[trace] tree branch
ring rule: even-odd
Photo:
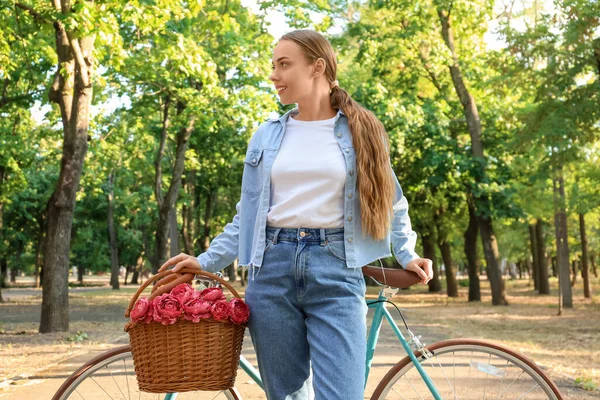
[[[17,7],[22,9],[28,12],[37,22],[49,23],[52,22],[43,17],[40,13],[36,11],[31,7],[27,5],[20,3],[13,4]]]
[[[43,90],[39,90],[24,94],[16,96],[10,97],[6,97],[4,96],[0,98],[0,108],[1,108],[8,104],[12,102],[16,102],[16,101],[29,99],[38,94],[42,93],[46,90],[44,88]]]
[[[71,46],[74,56],[76,62],[80,69],[80,76],[82,80],[83,87],[88,87],[89,85],[88,68],[81,50],[80,44],[78,39],[73,37],[71,33],[67,32],[67,36],[70,42]]]

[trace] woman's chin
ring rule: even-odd
[[[296,102],[292,99],[288,97],[285,95],[281,96],[280,94],[279,98],[280,103],[283,105],[295,104]]]

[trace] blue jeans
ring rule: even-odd
[[[362,400],[364,393],[366,346],[366,317],[368,309],[365,300],[366,285],[361,268],[348,268],[344,259],[344,228],[286,228],[266,227],[267,239],[262,266],[253,271],[244,297],[250,309],[249,330],[257,356],[258,366],[269,400]]]

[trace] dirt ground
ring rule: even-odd
[[[487,282],[482,281],[482,303],[467,302],[467,288],[461,287],[458,298],[449,298],[444,294],[428,294],[426,285],[419,285],[407,290],[400,290],[392,300],[399,306],[410,325],[417,326],[424,342],[428,344],[441,339],[456,337],[468,337],[484,339],[511,347],[531,358],[546,369],[552,378],[571,388],[586,394],[583,398],[600,398],[600,294],[590,299],[583,299],[581,282],[574,287],[573,308],[564,310],[558,317],[557,279],[551,279],[552,296],[536,296],[526,280],[506,281],[508,306],[491,306],[491,296]],[[34,289],[16,289],[2,290],[7,302],[0,305],[0,397],[21,379],[48,368],[67,358],[127,341],[123,328],[125,322],[124,309],[136,288],[126,287],[116,292],[108,288],[72,289],[69,296],[70,312],[70,331],[66,333],[37,334],[40,317],[41,292]],[[376,297],[378,287],[368,287],[368,297]],[[237,282],[234,286],[243,295],[244,290]],[[598,288],[598,278],[593,285]]]

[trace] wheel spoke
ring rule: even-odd
[[[443,368],[437,355],[435,355],[435,357],[447,383],[450,388],[451,391],[454,396],[455,399],[456,397],[456,395],[453,387],[450,383],[448,378],[446,375],[444,368]]]
[[[397,391],[393,388],[391,389],[403,400],[404,400],[404,397]]]
[[[419,396],[421,400],[423,399],[421,395],[418,392],[408,377],[407,375],[406,377],[409,383],[417,395]]]
[[[441,385],[444,391],[439,392],[444,398],[457,400],[461,397],[469,399],[502,399],[529,398],[558,400],[557,390],[555,385],[538,366],[520,354],[498,345],[484,342],[480,340],[465,339],[460,341],[451,340],[434,344],[431,348],[434,355],[425,362],[419,361],[432,383],[431,388],[438,387],[436,383],[445,380],[446,384]],[[412,360],[406,357],[391,370],[377,387],[373,399],[383,400],[387,394],[395,393],[393,398],[412,399],[431,398],[430,389],[420,389],[426,385]],[[452,368],[452,374],[448,373],[447,368]]]
[[[90,378],[108,397],[112,400],[114,400],[112,396],[106,392],[102,386],[95,380],[93,376],[90,376]]]
[[[108,364],[105,368],[107,369],[112,379],[115,384],[115,385],[123,397],[124,400],[125,400],[125,396],[121,389],[119,384],[117,382]]]
[[[162,399],[169,393],[151,393],[140,390],[136,378],[135,369],[132,356],[128,346],[124,346],[99,355],[89,363],[74,372],[67,380],[64,387],[62,385],[57,394],[58,398],[65,400],[94,399],[118,399],[131,400],[135,398],[136,391],[138,400],[145,399]],[[179,394],[172,393],[172,399],[208,400],[227,399],[227,400],[240,399],[235,388],[219,391],[205,391],[187,392]],[[125,381],[124,383],[121,378],[122,374]],[[130,379],[136,382],[129,383]],[[117,386],[116,390],[113,385]]]
[[[487,388],[486,383],[487,385],[487,378],[488,374],[485,374],[484,381],[484,385],[483,400],[485,400],[486,388]],[[488,359],[488,365],[491,365],[491,354],[490,352]]]
[[[511,382],[509,386],[504,389],[500,395],[504,394],[514,383],[525,371],[521,371],[521,374],[520,374]]]
[[[127,370],[125,359],[123,359],[123,367],[125,371],[125,380],[127,385],[128,399],[131,400],[131,392],[129,386],[129,382]]]
[[[526,392],[518,398],[516,399],[518,400],[523,398],[524,397],[534,389],[539,386],[537,383],[534,386]]]

